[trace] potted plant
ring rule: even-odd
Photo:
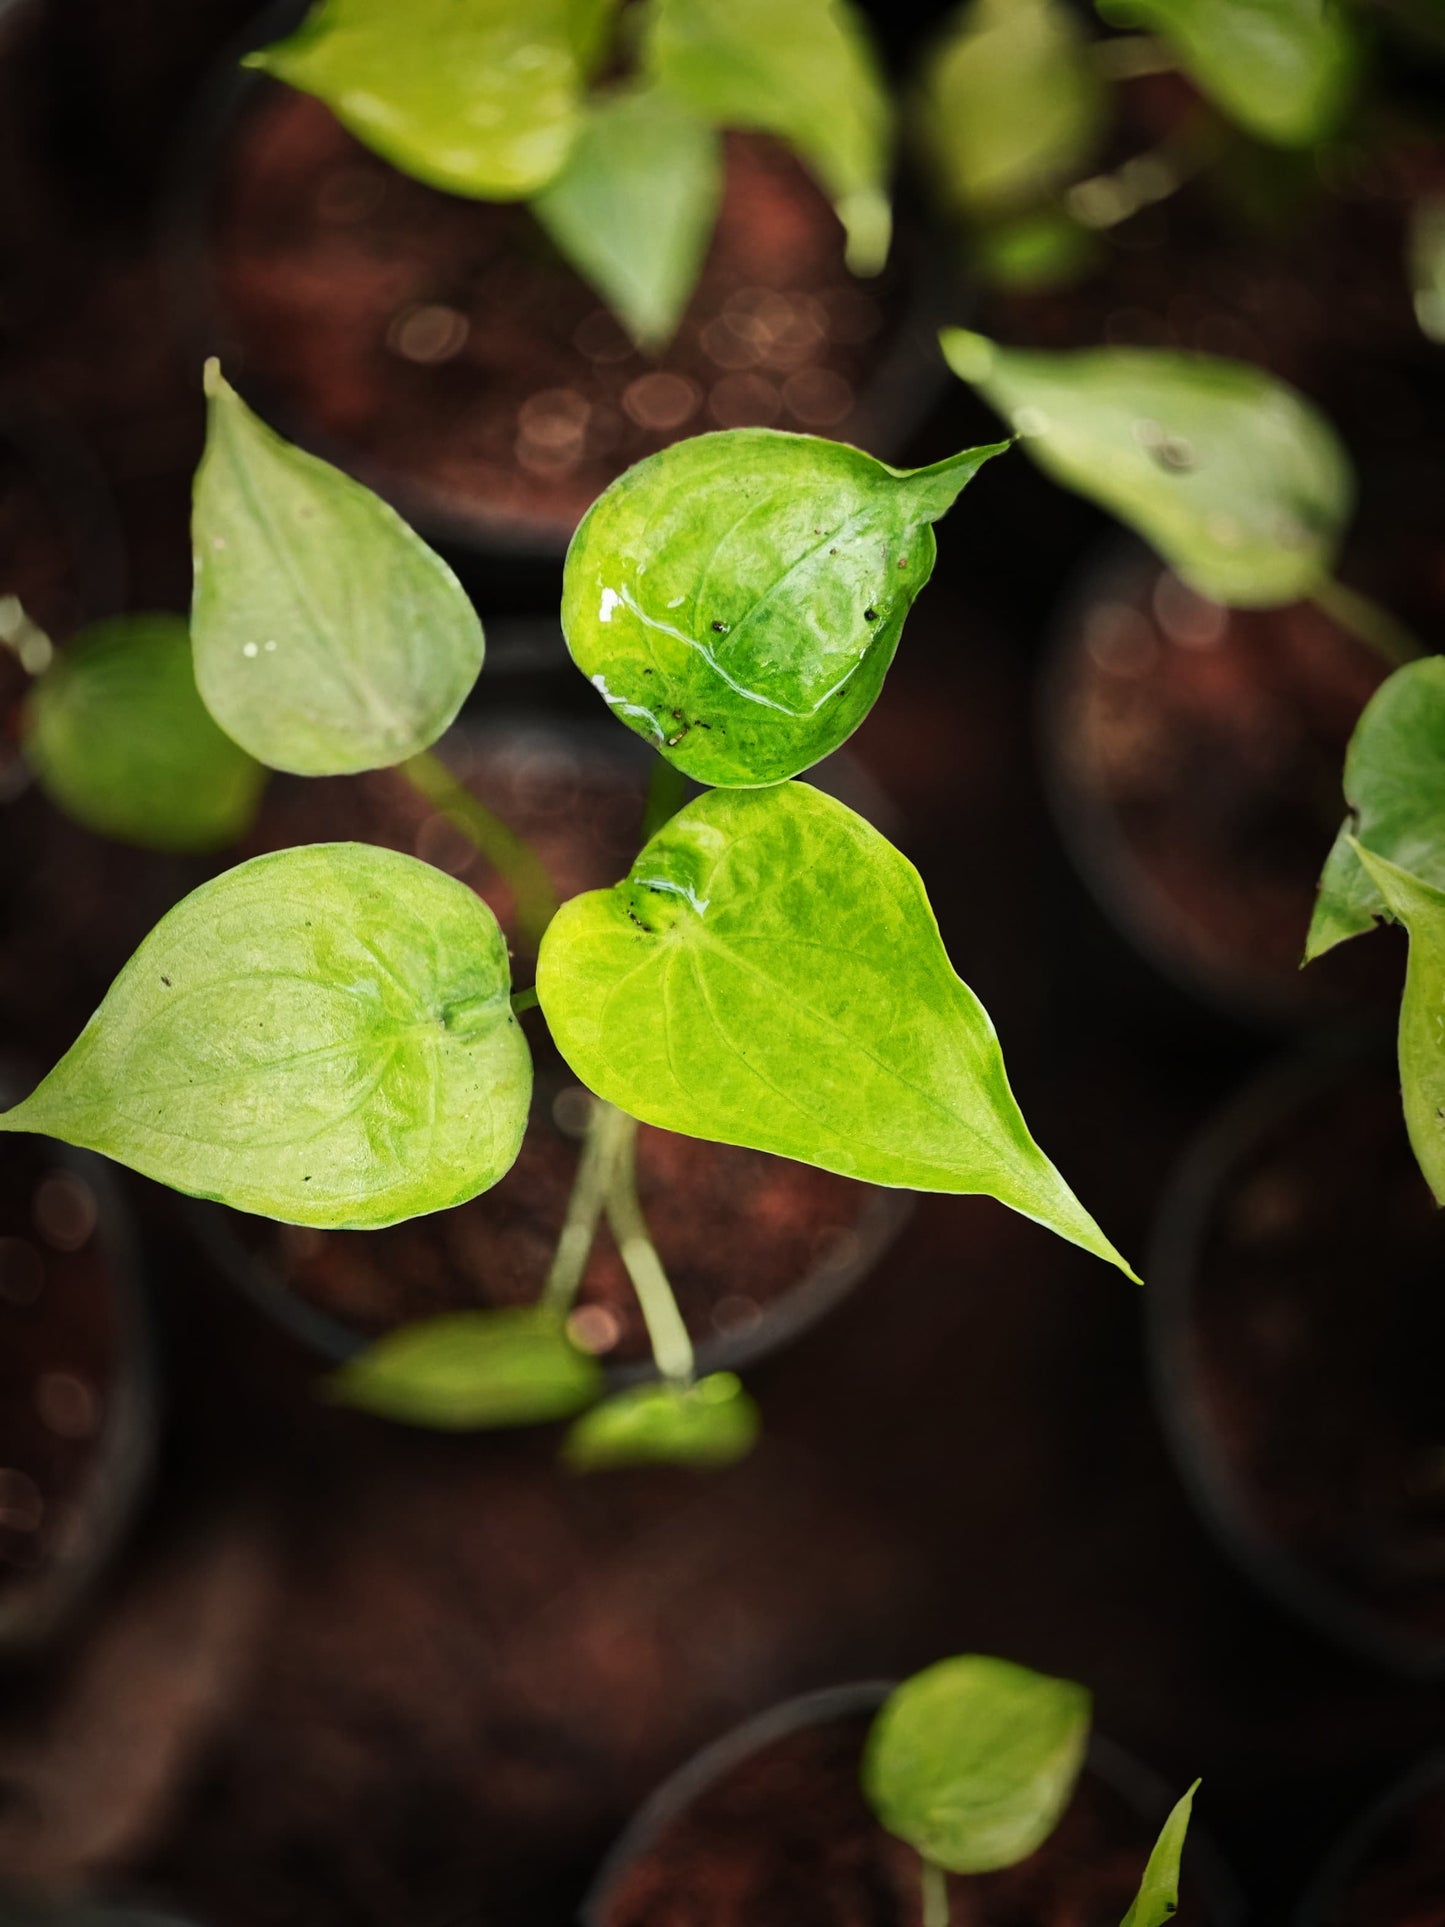
[[[717,1460],[747,1449],[755,1418],[735,1379],[695,1376],[693,1347],[637,1203],[637,1122],[778,1154],[886,1186],[991,1194],[1128,1271],[1033,1140],[1009,1091],[993,1026],[946,959],[921,881],[906,860],[851,810],[793,778],[843,742],[872,704],[935,553],[932,527],[995,448],[972,449],[926,469],[901,473],[837,443],[756,430],[701,437],[649,458],[598,499],[569,549],[562,615],[573,657],[608,708],[656,750],[647,840],[624,880],[553,909],[532,856],[428,755],[474,682],[484,648],[480,624],[448,569],[367,489],[277,438],[210,365],[211,433],[197,481],[192,636],[200,695],[226,732],[261,763],[314,777],[394,765],[453,811],[517,888],[519,953],[537,953],[536,982],[513,992],[507,947],[493,915],[466,887],[417,859],[348,842],[277,851],[228,871],[188,897],[145,940],[70,1053],[2,1123],[98,1148],[179,1189],[316,1229],[381,1227],[465,1202],[506,1175],[524,1138],[533,1075],[521,1016],[538,1006],[569,1069],[594,1096],[565,1225],[536,1305],[427,1321],[379,1342],[340,1372],[336,1395],[391,1415],[452,1427],[575,1417],[565,1454],[580,1465],[654,1456]],[[600,1369],[565,1322],[599,1223],[606,1215],[646,1320],[659,1380],[604,1399]],[[710,787],[678,809],[684,776]]]
[[[1091,1701],[1085,1689],[1001,1659],[967,1654],[940,1662],[893,1688],[877,1683],[813,1693],[754,1719],[691,1761],[649,1800],[608,1858],[582,1911],[586,1927],[653,1927],[685,1919],[710,1927],[759,1927],[806,1918],[947,1926],[949,1920],[1164,1923],[1178,1906],[1181,1858],[1195,1787],[1173,1804],[1117,1750],[1090,1738]]]
[[[184,300],[203,299],[205,332],[267,414],[404,503],[412,519],[475,544],[558,555],[590,500],[629,463],[685,433],[755,422],[834,432],[891,450],[937,364],[928,333],[913,316],[906,270],[889,270],[892,107],[860,14],[832,0],[786,0],[782,8],[655,0],[632,6],[497,6],[460,18],[446,6],[408,17],[362,0],[329,0],[301,19],[294,5],[257,23],[243,77],[233,65],[202,112],[204,157],[188,162],[179,245]]]

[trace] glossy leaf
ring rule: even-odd
[[[331,1228],[370,1228],[463,1202],[498,1181],[515,1159],[526,1121],[531,1083],[530,1053],[510,1007],[506,945],[492,913],[465,885],[410,857],[361,844],[309,845],[255,858],[206,883],[165,916],[125,966],[75,1045],[27,1101],[0,1116],[0,1129],[34,1131],[104,1153],[176,1189],[285,1221]]]
[[[1089,498],[1136,530],[1199,594],[1236,607],[1271,606],[1299,599],[1329,573],[1353,503],[1354,485],[1349,459],[1329,425],[1299,393],[1250,365],[1202,355],[1126,348],[1057,353],[1005,349],[975,334],[950,329],[941,339],[950,365],[1012,424],[1028,452],[1053,479]]]
[[[734,1463],[751,1451],[761,1425],[757,1407],[733,1373],[715,1373],[689,1386],[664,1383],[638,1385],[616,1394],[584,1413],[571,1427],[563,1446],[563,1459],[573,1470],[588,1471],[660,1463],[716,1468]]]
[[[654,89],[615,95],[594,105],[565,168],[533,203],[534,211],[558,247],[601,294],[641,346],[658,349],[670,340],[695,286],[715,223],[722,191],[722,154],[718,133],[662,91]]]
[[[403,171],[438,188],[493,201],[526,197],[545,185],[562,168],[579,129],[582,87],[615,0],[432,0],[319,0],[296,33],[248,56],[245,64],[262,69],[325,102],[352,134]]]
[[[1356,855],[1355,841],[1423,881],[1445,889],[1445,658],[1434,656],[1401,667],[1375,692],[1356,725],[1346,757],[1343,788],[1350,813],[1326,861],[1306,949],[1307,962],[1340,942],[1370,929],[1385,909],[1385,900]]]
[[[987,1192],[1112,1263],[1123,1263],[1032,1140],[1008,1086],[997,1038],[983,1008],[950,965],[915,868],[858,815],[808,785],[792,784],[768,790],[709,792],[681,810],[643,849],[627,880],[566,903],[541,943],[537,988],[553,1037],[579,1079],[620,1109],[665,1129],[776,1153],[879,1184],[958,1193]]]
[[[67,814],[97,833],[150,848],[184,852],[213,850],[234,841],[251,822],[265,777],[261,767],[218,728],[197,693],[188,625],[174,614],[148,614],[114,618],[80,632],[32,686],[25,709],[25,756],[44,791]]]
[[[1012,1865],[1034,1852],[1052,1833],[1067,1806],[1084,1759],[1091,1717],[1090,1694],[1082,1687],[994,1657],[967,1655],[942,1661],[906,1681],[887,1701],[870,1731],[861,1771],[865,1794],[882,1824],[935,1865],[957,1874],[980,1873]]]
[[[1100,0],[1100,12],[1113,23],[1154,31],[1166,38],[1197,85],[1245,129],[1262,139],[1282,145],[1303,145],[1321,140],[1336,127],[1344,110],[1358,62],[1353,33],[1340,0]]]
[[[1120,1927],[1163,1927],[1176,1913],[1179,1901],[1180,1865],[1195,1794],[1200,1783],[1197,1779],[1171,1811],[1151,1852],[1138,1893]]]
[[[778,136],[798,152],[833,200],[847,236],[849,266],[862,275],[879,271],[888,253],[892,219],[887,189],[892,133],[889,97],[860,12],[851,0],[651,0],[644,57],[650,74],[715,125],[758,130]]]
[[[899,472],[842,443],[763,429],[741,429],[687,439],[633,466],[593,504],[571,543],[564,576],[562,620],[571,654],[617,716],[699,783],[746,787],[772,784],[816,763],[846,739],[871,708],[893,656],[907,612],[931,573],[936,553],[932,527],[985,460],[1003,445],[970,450],[932,468]]]
[[[1027,207],[1067,180],[1092,157],[1104,132],[1106,113],[1105,85],[1089,58],[1089,44],[1075,13],[1061,0],[970,0],[955,13],[927,58],[920,87],[919,125],[935,186],[946,204],[972,216],[997,216]]]
[[[1399,1060],[1405,1119],[1417,1160],[1437,1202],[1445,1206],[1445,891],[1423,881],[1356,844],[1357,854],[1389,911],[1409,932],[1409,955],[1399,1028]]]
[[[402,1327],[377,1341],[334,1374],[327,1387],[334,1400],[389,1419],[438,1429],[459,1430],[538,1424],[570,1417],[602,1395],[606,1377],[594,1356],[574,1344],[557,1314],[531,1307],[449,1314]]]
[[[1445,197],[1433,196],[1421,200],[1411,211],[1408,238],[1408,262],[1416,318],[1423,333],[1434,342],[1445,344]]]
[[[482,627],[451,570],[383,501],[339,470],[283,441],[248,409],[212,362],[205,373],[210,412],[207,446],[196,478],[193,530],[195,580],[192,625],[197,684],[209,710],[228,735],[269,767],[304,775],[343,774],[392,765],[430,745],[453,721],[482,666]]]

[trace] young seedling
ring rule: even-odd
[[[1306,963],[1386,918],[1401,922],[1409,933],[1409,960],[1399,1029],[1399,1058],[1406,1120],[1417,1159],[1437,1201],[1445,1206],[1445,904],[1445,658],[1434,656],[1403,666],[1380,687],[1362,713],[1347,751],[1343,787],[1349,813],[1326,862],[1305,955]]]
[[[950,1927],[947,1876],[985,1873],[1015,1865],[1046,1844],[1070,1803],[1085,1758],[1091,1718],[1090,1694],[1082,1687],[997,1658],[969,1654],[940,1662],[904,1682],[885,1703],[868,1735],[862,1768],[863,1790],[880,1824],[918,1852],[925,1927]],[[1177,1909],[1180,1863],[1197,1780],[1167,1817],[1122,1927],[1163,1927]]]
[[[618,21],[616,0],[418,0],[403,10],[388,0],[319,0],[296,33],[249,56],[247,63],[323,100],[352,133],[404,172],[454,194],[494,201],[526,200],[555,243],[614,310],[639,345],[656,351],[671,338],[699,274],[722,196],[721,128],[761,129],[791,145],[830,195],[846,233],[849,265],[859,274],[877,273],[888,254],[891,220],[887,188],[892,128],[890,104],[860,16],[849,0],[643,0]]]
[[[393,513],[347,476],[285,443],[252,415],[212,364],[206,372],[212,423],[195,490],[193,643],[199,689],[219,726],[269,768],[324,776],[394,765],[463,826],[514,888],[519,952],[537,955],[535,985],[514,994],[507,945],[490,909],[464,885],[414,858],[351,842],[288,849],[241,864],[194,891],[143,942],[72,1049],[0,1129],[40,1131],[99,1150],[177,1189],[298,1225],[368,1229],[461,1203],[500,1181],[515,1159],[527,1121],[533,1067],[517,1011],[538,1004],[562,1057],[596,1098],[556,1256],[534,1309],[441,1318],[386,1337],[337,1376],[335,1395],[395,1416],[444,1426],[506,1424],[588,1411],[565,1448],[577,1466],[663,1456],[714,1464],[747,1449],[756,1415],[730,1375],[696,1381],[692,1347],[637,1202],[636,1122],[798,1159],[875,1184],[992,1196],[1128,1271],[1032,1138],[1010,1091],[993,1025],[946,957],[920,876],[883,836],[840,802],[790,777],[832,751],[867,713],[935,555],[932,527],[994,449],[978,449],[912,474],[814,438],[750,431],[705,436],[641,463],[598,500],[572,544],[563,589],[568,644],[608,707],[659,750],[645,844],[624,880],[557,906],[543,867],[430,753],[477,677],[482,629],[451,573]],[[602,1402],[602,1373],[569,1337],[567,1319],[604,1214],[640,1298],[661,1382]],[[683,775],[720,785],[679,808]]]

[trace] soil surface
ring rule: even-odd
[[[341,453],[349,467],[388,481],[425,512],[462,524],[520,524],[546,539],[565,541],[589,503],[627,466],[680,437],[718,428],[763,424],[866,441],[878,428],[859,410],[867,383],[903,318],[899,271],[864,284],[846,271],[839,222],[811,179],[781,146],[761,136],[726,136],[726,182],[719,222],[698,288],[672,345],[656,359],[637,352],[597,295],[560,257],[526,207],[469,201],[422,186],[368,152],[312,97],[268,84],[248,95],[224,152],[213,205],[212,275],[229,369],[301,436]]]
[[[1266,1124],[1232,1169],[1214,1203],[1188,1316],[1186,1342],[1197,1352],[1196,1420],[1207,1452],[1222,1459],[1236,1499],[1248,1518],[1319,1584],[1368,1609],[1398,1635],[1437,1655],[1445,1653],[1445,1417],[1439,1396],[1439,1361],[1445,1349],[1445,1225],[1410,1153],[1391,1067],[1322,1079]]]
[[[1070,628],[1058,663],[1046,729],[1063,823],[1101,897],[1141,943],[1182,977],[1228,1004],[1302,1014],[1398,988],[1394,953],[1375,943],[1356,943],[1300,971],[1321,868],[1345,812],[1340,781],[1345,751],[1359,713],[1387,671],[1377,657],[1307,603],[1263,611],[1228,611],[1200,597],[1143,554],[1120,561],[1101,576]]]
[[[874,1820],[859,1786],[859,1767],[870,1718],[859,1716],[812,1727],[775,1741],[723,1776],[669,1823],[619,1878],[596,1927],[919,1927],[922,1918],[918,1857]],[[1144,1817],[1093,1772],[1086,1772],[1059,1827],[1043,1847],[1017,1866],[987,1875],[949,1878],[951,1927],[1117,1927],[1133,1898],[1159,1824]],[[1185,1927],[1205,1920],[1186,1884],[1179,1920]]]
[[[81,1176],[60,1164],[52,1147],[34,1139],[8,1138],[0,1167],[0,1623],[15,1591],[54,1562],[83,1557],[95,1525],[87,1494],[122,1346],[113,1279],[95,1236],[98,1200]]]
[[[538,1076],[532,1123],[517,1162],[502,1183],[465,1206],[373,1233],[331,1233],[235,1218],[240,1235],[297,1293],[364,1335],[447,1310],[534,1303],[541,1292],[573,1182],[590,1100],[559,1058],[539,1017],[525,1018]],[[643,1127],[638,1146],[638,1190],[689,1330],[697,1341],[745,1341],[771,1307],[816,1273],[833,1284],[859,1261],[873,1194],[848,1180],[803,1164]],[[610,884],[624,874],[641,844],[647,766],[616,729],[617,751],[584,729],[571,736],[525,726],[492,732],[459,730],[444,746],[445,757],[473,791],[538,851],[564,897]],[[416,854],[475,885],[510,930],[512,897],[471,845],[394,771],[357,778],[275,783],[246,852],[350,836]],[[573,1328],[582,1344],[620,1363],[651,1356],[641,1314],[610,1233],[602,1227],[584,1280]],[[531,962],[519,962],[517,983],[530,982]]]

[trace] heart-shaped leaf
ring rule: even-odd
[[[1157,32],[1175,49],[1183,66],[1203,91],[1244,128],[1264,140],[1283,145],[1303,145],[1321,140],[1339,124],[1358,65],[1358,50],[1344,7],[1336,0],[1099,0],[1099,12],[1115,24]]]
[[[118,617],[95,625],[76,636],[31,688],[25,711],[25,756],[47,796],[77,821],[101,834],[145,847],[174,851],[207,851],[233,842],[250,823],[265,779],[261,767],[218,728],[197,693],[189,632],[183,619],[167,613]]]
[[[1066,180],[1091,157],[1105,130],[1105,84],[1089,57],[1087,40],[1076,14],[1061,0],[969,0],[954,13],[925,61],[919,95],[919,127],[931,165],[931,179],[947,205],[973,217],[993,217],[1026,208]]]
[[[1005,445],[973,449],[928,469],[899,472],[844,444],[763,429],[742,429],[695,437],[633,466],[594,503],[571,541],[564,577],[563,624],[571,654],[614,712],[684,772],[705,784],[746,787],[774,784],[816,763],[844,742],[871,708],[892,658],[908,611],[930,574],[937,554],[932,528],[985,460]]]
[[[691,1385],[645,1384],[617,1393],[583,1414],[569,1430],[563,1448],[563,1460],[574,1470],[589,1471],[644,1464],[667,1463],[715,1468],[732,1464],[746,1455],[755,1443],[760,1424],[757,1408],[733,1373],[714,1373]]]
[[[323,100],[355,136],[407,174],[454,193],[497,201],[525,197],[549,182],[565,161],[579,126],[581,90],[614,0],[464,0],[407,0],[320,0],[295,34],[248,56],[245,62]]]
[[[370,1228],[463,1202],[498,1181],[515,1159],[527,1118],[532,1076],[529,1051],[510,1006],[506,945],[491,911],[464,885],[411,857],[359,844],[325,844],[260,856],[201,886],[161,920],[126,965],[75,1045],[26,1101],[0,1116],[0,1129],[34,1131],[104,1153],[176,1189],[285,1221],[331,1228]]]
[[[484,648],[482,628],[454,574],[383,501],[334,467],[286,443],[248,409],[211,361],[206,369],[210,433],[195,483],[193,640],[197,684],[214,718],[235,741],[272,768],[304,775],[345,774],[394,764],[434,743],[454,719],[480,670]]]
[[[606,1379],[595,1357],[572,1342],[559,1315],[538,1307],[450,1314],[399,1328],[349,1361],[329,1380],[328,1391],[336,1401],[394,1420],[438,1429],[463,1430],[538,1424],[571,1417],[603,1394]]]
[[[861,15],[850,0],[653,0],[648,11],[644,61],[650,74],[715,125],[761,130],[784,140],[798,152],[830,195],[846,232],[849,264],[859,274],[876,273],[886,260],[892,226],[887,188],[893,119],[888,94]]]
[[[1128,1270],[1030,1136],[1008,1085],[998,1041],[984,1009],[951,969],[918,873],[883,837],[844,805],[803,784],[766,790],[709,792],[683,809],[646,845],[624,882],[566,903],[541,943],[537,989],[553,1037],[579,1079],[622,1110],[665,1129],[780,1154],[883,1185],[993,1196]]]
[[[1213,357],[1159,350],[1115,348],[1062,353],[1007,349],[960,329],[941,337],[950,366],[1007,418],[1034,459],[1052,477],[1130,524],[1199,594],[1234,607],[1269,606],[1300,599],[1328,575],[1353,503],[1354,485],[1349,459],[1328,423],[1294,390],[1250,365]]]
[[[1445,1207],[1445,893],[1355,843],[1356,854],[1388,910],[1409,932],[1409,957],[1399,1025],[1399,1062],[1406,1124],[1419,1165],[1438,1203]]]
[[[717,132],[659,89],[617,94],[593,106],[565,168],[533,202],[534,212],[562,251],[603,296],[640,345],[655,350],[670,340],[696,283],[716,219],[722,188],[722,156]]]
[[[1015,1864],[1037,1850],[1052,1833],[1067,1806],[1084,1759],[1091,1717],[1091,1697],[1085,1688],[997,1658],[967,1655],[942,1661],[907,1680],[888,1700],[871,1728],[861,1769],[865,1793],[882,1824],[936,1866],[958,1874],[986,1872]]]
[[[1171,1811],[1151,1852],[1139,1890],[1120,1927],[1162,1927],[1174,1917],[1178,1907],[1181,1860],[1194,1799],[1200,1782],[1196,1780]]]
[[[1327,859],[1307,943],[1306,960],[1312,960],[1343,940],[1366,931],[1385,910],[1385,900],[1359,861],[1354,841],[1429,884],[1445,889],[1445,658],[1435,656],[1405,665],[1380,686],[1361,714],[1346,754],[1343,791],[1351,812]]]

